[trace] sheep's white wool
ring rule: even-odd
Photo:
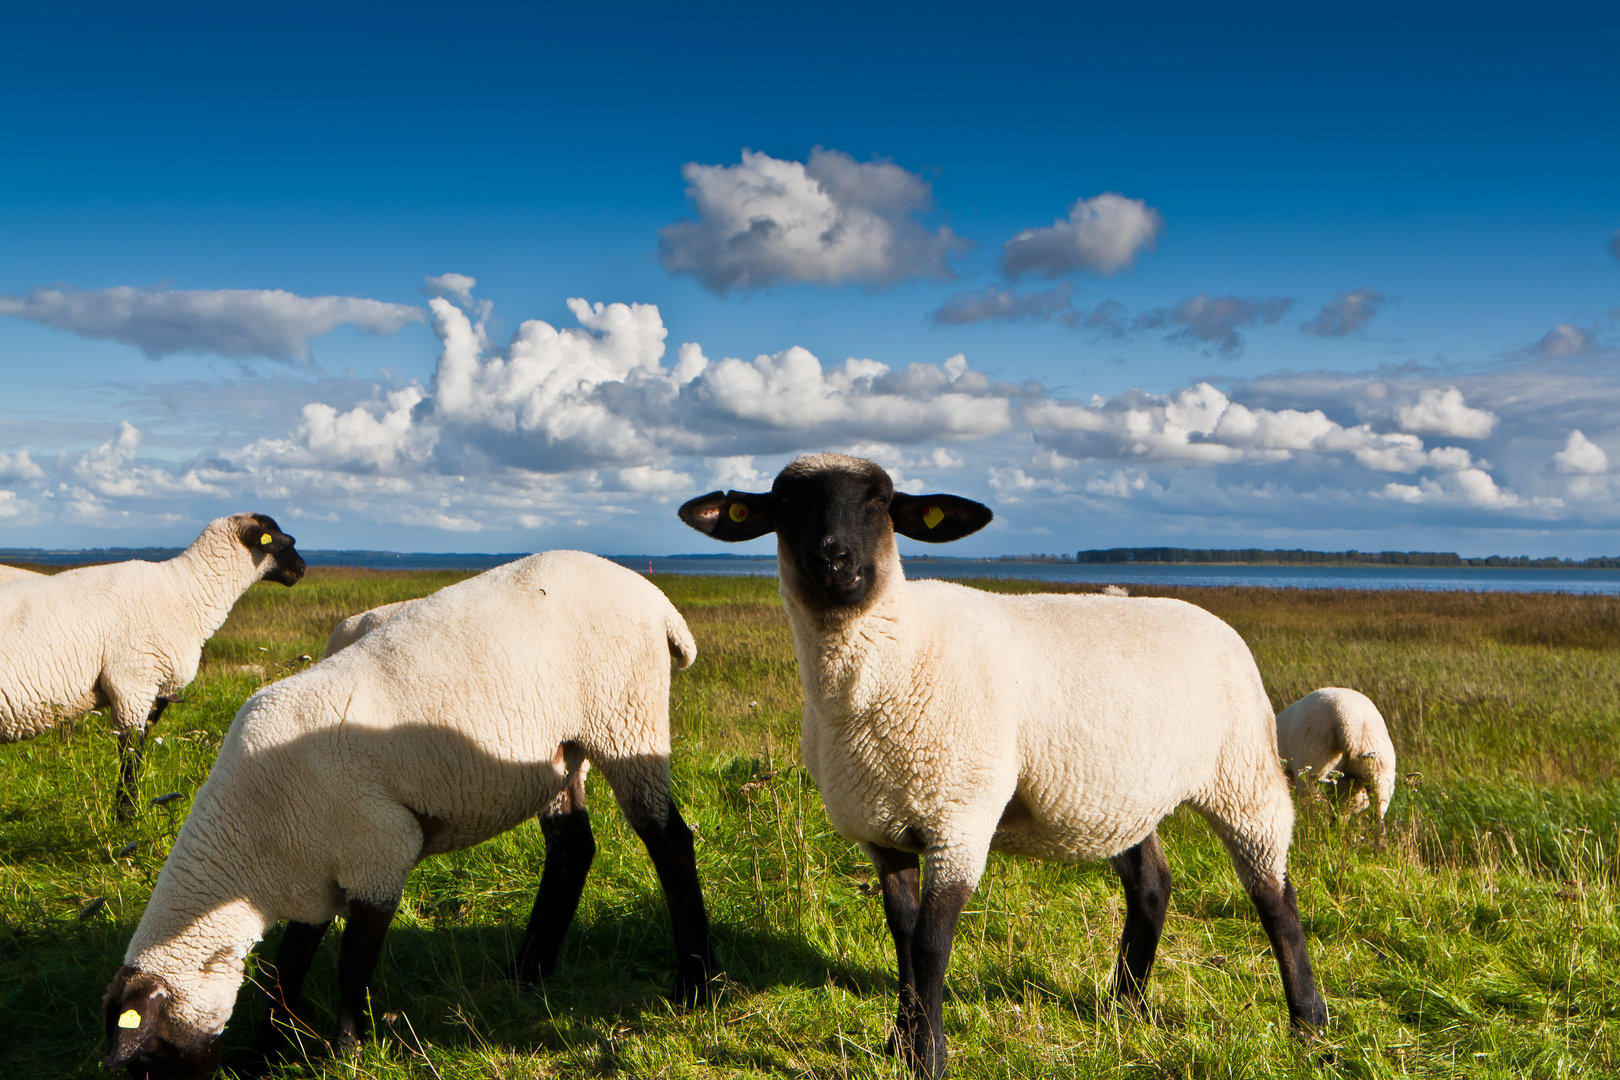
[[[0,584],[20,580],[31,580],[46,576],[36,572],[13,566],[0,564]]]
[[[990,849],[1067,861],[1111,857],[1139,842],[1184,801],[1239,829],[1218,826],[1243,853],[1240,863],[1276,882],[1284,876],[1293,816],[1285,779],[1276,760],[1270,705],[1247,646],[1230,627],[1201,609],[1175,600],[1084,595],[1002,596],[938,581],[906,582],[895,558],[882,596],[866,611],[840,627],[821,628],[784,585],[806,696],[802,733],[803,756],[838,831],[852,840],[917,851],[906,830],[922,838],[939,883],[976,883]]]
[[[1283,710],[1276,718],[1277,752],[1289,772],[1303,785],[1317,781],[1334,769],[1344,773],[1356,789],[1349,808],[1357,813],[1369,805],[1369,791],[1376,800],[1376,811],[1380,822],[1384,818],[1394,791],[1397,763],[1396,754],[1381,713],[1370,699],[1354,689],[1330,687],[1316,690]]]
[[[319,924],[340,913],[349,898],[384,904],[396,900],[411,869],[425,855],[465,848],[516,826],[542,810],[571,778],[561,743],[575,743],[608,779],[620,804],[643,819],[665,820],[668,791],[670,656],[683,668],[696,657],[695,643],[681,616],[659,590],[634,572],[583,552],[549,552],[504,565],[422,599],[335,656],[251,696],[238,713],[170,855],[126,953],[126,965],[161,978],[173,993],[169,1017],[206,1034],[224,1028],[242,980],[241,956],[279,919]]]
[[[132,561],[19,578],[0,588],[0,737],[0,742],[36,736],[62,720],[103,704],[110,706],[115,726],[122,731],[141,731],[158,695],[179,693],[196,675],[203,645],[223,623],[240,594],[274,567],[274,555],[245,547],[239,536],[255,515],[241,514],[214,520],[182,554],[163,562]]]
[[[386,623],[415,603],[415,598],[381,606],[344,619],[333,629],[322,658],[330,657]]]
[[[1294,816],[1287,781],[1277,759],[1272,710],[1251,654],[1238,634],[1215,616],[1183,601],[1098,595],[999,595],[940,581],[906,581],[892,533],[886,533],[876,555],[869,602],[853,611],[829,611],[802,582],[791,547],[779,536],[780,589],[790,620],[806,697],[800,745],[835,827],[852,841],[926,853],[929,874],[937,883],[975,885],[991,848],[1047,859],[1076,860],[1111,857],[1142,841],[1168,813],[1187,802],[1206,815],[1228,845],[1245,883],[1283,883]],[[806,455],[788,467],[793,473],[858,469],[866,462],[834,455]]]

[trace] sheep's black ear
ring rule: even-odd
[[[124,1067],[147,1049],[169,997],[165,989],[153,978],[127,966],[121,969],[109,987],[104,1000],[104,1023],[107,1045],[103,1058],[104,1068],[109,1071]]]
[[[282,531],[273,518],[263,514],[251,514],[247,523],[242,526],[239,535],[241,543],[250,550],[263,551],[274,553],[292,548],[295,543],[295,539]]]
[[[698,531],[724,542],[739,542],[754,539],[774,531],[775,527],[770,495],[732,491],[726,492],[717,491],[688,501],[678,511],[681,520]]]
[[[939,543],[957,540],[981,529],[993,519],[993,512],[982,504],[963,498],[946,494],[912,496],[895,491],[890,503],[890,514],[895,532],[912,539]]]

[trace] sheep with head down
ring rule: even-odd
[[[956,925],[993,849],[1060,861],[1109,858],[1125,888],[1126,913],[1114,983],[1119,998],[1136,1000],[1149,974],[1167,910],[1171,876],[1155,830],[1159,821],[1185,802],[1202,814],[1225,843],[1269,938],[1279,966],[1291,1021],[1304,1030],[1325,1024],[1327,1011],[1315,983],[1286,863],[1294,821],[1288,782],[1277,759],[1273,714],[1250,652],[1233,629],[1200,608],[1174,600],[1086,595],[997,595],[941,581],[906,581],[894,537],[941,542],[968,536],[992,520],[988,507],[951,495],[906,496],[875,462],[818,453],[796,459],[779,474],[769,493],[715,492],[690,501],[679,510],[682,521],[720,541],[744,541],[776,532],[781,595],[789,616],[804,690],[801,751],[837,830],[860,845],[875,864],[898,960],[900,991],[895,1044],[917,1073],[934,1078],[945,1072],[947,1053],[942,1024],[943,982]]]
[[[533,912],[509,974],[524,982],[551,970],[595,851],[586,812],[568,800],[586,758],[598,768],[651,856],[669,905],[676,946],[675,996],[689,1002],[704,998],[714,966],[692,838],[670,794],[668,706],[671,656],[684,668],[697,653],[683,618],[658,589],[634,572],[585,553],[561,551],[530,556],[440,590],[321,663],[257,692],[240,709],[167,860],[104,1002],[107,1069],[126,1066],[138,1076],[195,1076],[208,1071],[242,982],[246,952],[279,920],[288,920],[275,963],[270,1032],[296,1017],[305,975],[330,919],[347,917],[339,957],[338,1037],[352,1046],[364,1031],[368,983],[409,872],[428,855],[467,848],[542,813],[548,853]]]
[[[1276,718],[1278,753],[1288,774],[1301,786],[1332,781],[1350,813],[1358,813],[1373,804],[1379,823],[1384,819],[1394,792],[1397,765],[1396,754],[1381,712],[1367,696],[1350,688],[1329,687],[1316,690],[1284,709]]]

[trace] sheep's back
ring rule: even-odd
[[[930,647],[951,661],[933,667],[932,674],[955,688],[934,693],[980,696],[993,716],[989,728],[1016,731],[1020,796],[1036,818],[1059,824],[1055,831],[1024,839],[1049,858],[1065,849],[1078,858],[1109,854],[1134,841],[1174,807],[1235,779],[1245,784],[1257,769],[1277,772],[1269,703],[1250,652],[1234,630],[1204,610],[1176,600],[1040,594],[1010,597],[932,582],[916,582],[918,622],[939,635]]]
[[[667,702],[670,660],[663,619],[667,599],[640,576],[594,557],[554,558],[577,553],[550,553],[503,566],[423,599],[354,645],[248,699],[227,740],[230,758],[258,775],[247,787],[284,792],[269,797],[297,802],[323,798],[340,807],[367,800],[402,806],[442,824],[434,850],[461,848],[509,829],[542,809],[567,778],[557,749],[562,742],[579,742],[591,758],[668,754]]]
[[[70,576],[84,571],[70,571],[57,576],[16,579],[0,591],[0,738],[9,741],[30,736],[54,726],[61,717],[79,714],[97,705],[97,683],[109,642],[119,640],[113,632],[121,614],[120,596],[103,575],[92,575],[82,587]]]

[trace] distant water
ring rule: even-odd
[[[1137,585],[1234,586],[1317,589],[1396,589],[1620,594],[1620,570],[1582,569],[1524,569],[1485,567],[1425,568],[1377,567],[1301,567],[1246,565],[1011,563],[965,560],[905,561],[907,578],[1000,578],[1072,583]],[[660,573],[776,576],[776,560],[772,557],[748,558],[638,557],[614,556],[612,560],[635,569]]]
[[[1234,586],[1318,589],[1323,588],[1383,590],[1392,589],[1586,593],[1620,595],[1620,569],[1532,569],[1489,567],[1304,567],[1243,565],[1018,563],[963,558],[905,562],[908,578],[1003,578],[1058,582],[1133,585]],[[520,558],[525,554],[415,553],[310,550],[301,552],[311,566],[354,566],[378,569],[486,569]],[[776,560],[773,556],[685,555],[668,557],[617,555],[608,558],[637,571],[674,574],[776,576]],[[112,549],[96,551],[51,551],[0,548],[0,562],[23,561],[58,565],[139,558],[155,560],[172,557],[180,549]]]

